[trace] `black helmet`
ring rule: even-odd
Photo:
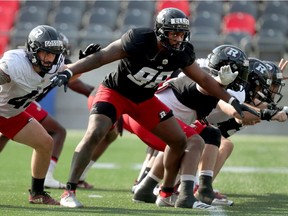
[[[278,103],[279,103],[283,96],[281,93],[282,87],[286,85],[285,84],[283,77],[283,74],[278,66],[274,63],[270,61],[263,61],[266,65],[267,68],[270,72],[272,76],[272,83],[269,90],[270,90],[271,98],[273,99],[273,103],[277,104]],[[270,103],[269,101],[266,102]]]
[[[52,65],[56,64],[57,64],[60,53],[61,55],[64,49],[63,44],[63,43],[60,39],[59,35],[56,29],[50,26],[44,25],[40,25],[31,30],[31,31],[28,37],[28,39],[26,45],[27,50],[29,59],[33,65],[36,65],[40,67],[42,72],[46,73],[51,70],[52,66],[47,67],[42,65],[41,61],[38,56],[37,52],[40,51],[46,51],[50,53],[56,54],[56,57]]]
[[[230,65],[232,72],[234,72],[238,71],[238,75],[234,81],[226,87],[235,91],[239,91],[244,89],[247,83],[248,76],[249,62],[248,58],[244,52],[239,48],[235,46],[229,45],[221,45],[212,50],[212,51],[208,56],[208,67],[214,69],[214,74],[212,70],[213,75],[218,75],[218,72],[222,66],[229,65]]]
[[[185,13],[180,10],[176,8],[165,8],[159,12],[156,18],[155,27],[155,32],[159,40],[161,41],[163,46],[169,49],[170,49],[178,51],[183,51],[185,48],[185,44],[189,41],[190,37],[190,31],[189,20],[185,14]],[[175,48],[170,45],[168,37],[168,32],[171,32],[169,31],[179,32],[183,32],[185,33],[183,41],[178,49]]]
[[[62,40],[64,49],[63,54],[65,57],[70,57],[71,55],[71,47],[68,39],[66,35],[61,32],[59,32],[60,40]]]
[[[272,77],[265,63],[262,61],[256,58],[249,58],[249,68],[248,83],[245,90],[246,90],[246,102],[251,102],[256,106],[257,106],[262,102],[272,101],[271,96],[269,92],[269,88],[272,82]],[[257,99],[261,102],[255,105],[254,99]]]

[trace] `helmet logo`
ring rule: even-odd
[[[53,40],[49,41],[45,41],[44,43],[46,48],[47,47],[56,47],[64,45],[63,44],[63,42],[59,40]]]
[[[167,65],[168,63],[168,59],[163,59],[162,62],[163,65]]]
[[[42,30],[38,28],[39,29],[34,29],[36,30],[32,32],[32,35],[36,38],[37,38],[44,33],[43,32]]]
[[[236,49],[229,47],[228,49],[227,47],[226,55],[231,56],[234,58],[237,58],[239,56],[240,52]]]
[[[172,19],[171,20],[171,24],[180,24],[189,25],[189,20],[185,18],[174,18]]]
[[[262,75],[263,74],[267,71],[267,68],[262,64],[255,64],[254,67],[255,71],[259,71]]]

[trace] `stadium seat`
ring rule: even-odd
[[[155,12],[155,1],[146,1],[138,0],[136,1],[128,1],[126,8],[126,10],[138,9],[142,11],[146,11],[150,13],[151,13],[152,16]]]
[[[1,3],[0,6],[0,13],[2,17],[1,19],[0,26],[0,33],[8,33],[11,28],[13,27],[16,11],[15,11],[12,9],[5,6],[1,6]]]
[[[0,35],[0,57],[2,56],[4,52],[8,49],[9,39],[9,35]]]
[[[230,6],[228,10],[228,13],[242,12],[245,13],[252,15],[257,21],[258,13],[258,2],[254,1],[248,1],[242,0],[240,1],[232,1],[230,2]]]
[[[223,3],[224,2],[211,0],[203,1],[197,0],[199,1],[193,1],[191,4],[192,8],[194,8],[193,11],[193,15],[197,13],[201,13],[202,12],[207,11],[211,13],[217,14],[222,17],[224,13],[223,4]]]
[[[10,48],[16,48],[20,46],[22,47],[24,46],[28,36],[30,32],[36,25],[34,22],[17,22],[12,29],[10,35]]]
[[[287,18],[280,15],[274,14],[268,14],[262,16],[258,19],[257,24],[258,31],[259,31],[263,29],[269,30],[267,29],[272,29],[275,31],[279,31],[283,33],[284,35],[288,35],[288,20]]]
[[[93,8],[93,9],[88,11],[83,15],[82,24],[82,25],[84,29],[91,25],[100,25],[107,26],[112,29],[114,30],[117,26],[117,19],[118,15],[114,10],[101,7],[103,8]]]
[[[163,9],[166,8],[172,7],[177,8],[181,10],[188,16],[192,15],[191,14],[190,9],[190,4],[189,0],[180,0],[182,1],[174,0],[156,0],[156,4],[155,9],[156,7],[156,13],[157,13]]]
[[[60,25],[61,23],[65,23],[69,25],[73,25],[77,27],[78,28],[80,28],[82,23],[81,21],[82,17],[82,11],[76,8],[75,8],[67,6],[66,7],[62,7],[50,12],[48,19],[48,23],[53,26],[54,25]]]
[[[246,13],[238,12],[234,13],[232,13],[228,14],[223,17],[223,27],[222,31],[224,34],[235,31],[247,32],[252,35],[255,35],[256,31],[256,22],[255,18],[251,15]]]
[[[249,33],[245,32],[236,31],[234,32],[230,32],[224,35],[223,36],[223,44],[230,44],[238,47],[244,51],[247,55],[250,55],[253,51],[254,50],[253,45],[253,38]]]
[[[278,31],[274,31],[273,29],[264,30],[262,29],[255,37],[254,42],[255,52],[256,56],[260,59],[278,62],[282,59],[285,54],[286,48],[286,38],[284,34]]]
[[[35,7],[44,9],[48,11],[50,11],[53,5],[53,1],[46,1],[48,0],[43,1],[27,0],[23,1],[21,1],[21,7],[26,7],[35,6]]]
[[[90,25],[85,29],[81,30],[80,43],[79,47],[80,46],[83,49],[88,45],[91,43],[97,43],[104,47],[116,39],[120,38],[120,34],[118,34],[112,30],[112,29],[107,26],[101,25]]]
[[[114,11],[114,13],[119,14],[119,13],[121,9],[121,1],[100,1],[102,0],[98,1],[99,0],[95,1],[90,1],[88,5],[89,10],[104,8],[105,9],[109,9]]]
[[[287,13],[288,9],[287,1],[279,1],[275,0],[273,1],[263,1],[264,8],[262,13],[262,17],[264,15],[273,14],[277,14],[278,16],[282,16],[287,17]]]
[[[46,24],[47,16],[47,10],[40,8],[35,7],[37,6],[26,6],[28,7],[24,7],[20,8],[16,17],[15,23],[19,23],[20,22],[25,23],[23,22],[35,23],[35,25],[42,24]]]
[[[55,5],[55,8],[69,7],[71,8],[80,10],[82,13],[86,10],[86,6],[88,1],[77,1],[73,0],[71,1],[63,0],[59,0],[61,1],[56,1],[56,3],[59,3]]]
[[[221,20],[222,22],[221,16],[217,15],[218,14],[211,13],[207,11],[203,11],[205,12],[196,13],[193,17],[190,24],[190,25],[193,32],[193,28],[210,28],[214,30],[217,34],[220,32]]]
[[[208,34],[199,32],[191,35],[190,40],[194,47],[196,55],[196,58],[206,58],[209,53],[216,47],[221,44],[221,37],[216,34]]]
[[[122,33],[127,31],[128,29],[138,27],[145,27],[152,28],[153,20],[150,12],[144,11],[137,9],[133,9],[131,10],[126,10],[122,18],[123,22],[119,29]]]

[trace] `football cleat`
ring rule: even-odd
[[[222,197],[221,198],[219,194],[216,194],[213,190],[211,193],[207,192],[199,192],[199,190],[194,194],[197,199],[207,204],[215,206],[231,206],[235,203],[232,201],[227,199],[227,198]]]
[[[86,189],[92,189],[95,187],[93,185],[88,183],[89,182],[83,181],[79,181],[77,185],[77,188]]]
[[[29,203],[34,204],[39,204],[56,205],[60,205],[60,203],[52,198],[49,194],[49,193],[45,191],[37,193],[30,192],[32,191],[30,189],[29,192]]]
[[[207,204],[200,201],[196,201],[197,202],[194,202],[192,207],[193,209],[197,209],[212,210],[217,210],[217,208],[213,206]]]
[[[176,193],[172,193],[172,195],[165,198],[159,195],[158,196],[156,201],[156,205],[159,207],[174,207],[175,205],[176,199],[177,201],[178,195]]]
[[[75,208],[79,208],[83,207],[82,203],[76,199],[75,191],[71,191],[65,190],[63,194],[61,196],[60,205],[65,206],[63,207]]]

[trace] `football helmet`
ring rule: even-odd
[[[271,98],[273,99],[273,103],[277,104],[277,102],[278,104],[283,97],[283,96],[281,93],[282,87],[285,86],[285,82],[283,78],[283,74],[278,66],[274,63],[270,61],[263,61],[266,65],[267,68],[270,72],[272,76],[272,81],[269,91],[270,89]],[[268,101],[267,101],[268,103],[270,102]]]
[[[26,44],[27,51],[29,60],[30,60],[33,65],[39,66],[42,72],[46,73],[50,71],[53,65],[57,64],[59,56],[63,53],[64,49],[62,40],[60,40],[59,34],[56,29],[50,26],[44,25],[40,25],[31,30],[29,34]],[[56,55],[55,59],[52,65],[50,66],[46,66],[42,65],[40,58],[39,60],[38,52],[41,51],[46,51],[50,53],[52,53]]]
[[[63,54],[65,57],[70,57],[71,55],[71,47],[68,39],[66,35],[61,32],[59,32],[60,40],[62,40],[64,49]]]
[[[214,69],[215,70],[211,70],[212,75],[217,76],[219,71],[221,67],[226,65],[230,65],[232,72],[234,72],[238,71],[238,75],[234,81],[227,86],[227,88],[237,91],[244,90],[245,87],[247,83],[248,76],[249,62],[248,58],[244,52],[239,48],[235,46],[229,45],[221,45],[212,50],[212,51],[208,56],[208,66],[210,69]]]
[[[246,102],[250,103],[251,102],[256,106],[257,106],[263,102],[272,101],[271,96],[270,92],[269,94],[269,89],[272,82],[272,77],[265,63],[260,60],[256,58],[249,58],[249,68],[248,83],[245,90],[246,92]]]
[[[176,8],[165,8],[159,12],[156,18],[155,27],[155,32],[158,39],[161,42],[163,46],[170,50],[179,51],[183,51],[185,48],[186,43],[190,40],[190,31],[189,20],[185,13],[180,10]],[[184,32],[184,36],[183,41],[179,41],[180,45],[178,49],[170,45],[168,37],[168,32],[172,32],[170,31],[177,32]]]

